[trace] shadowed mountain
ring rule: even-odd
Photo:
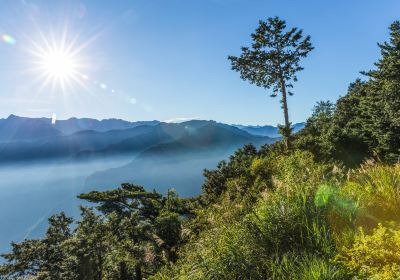
[[[144,125],[155,125],[159,123],[159,121],[143,121],[129,122],[124,120],[118,119],[111,119],[99,120],[87,118],[71,118],[66,120],[58,120],[55,124],[55,128],[56,128],[65,134],[72,134],[84,130],[91,130],[101,132],[112,130],[122,130]]]
[[[211,152],[214,147],[229,147],[251,142],[256,144],[260,142],[270,142],[271,139],[252,135],[235,127],[210,121],[199,121],[195,120],[182,123],[159,123],[155,125],[144,125],[126,129],[101,132],[89,130],[80,131],[70,135],[62,135],[58,130],[44,137],[31,139],[30,141],[22,140],[4,143],[0,143],[0,163],[12,163],[45,160],[67,159],[78,160],[84,160],[112,156],[134,156],[146,150],[148,155],[169,154],[200,152],[204,153]],[[45,120],[35,119],[34,124],[43,122],[46,132],[53,127],[47,125]],[[38,130],[42,127],[35,126]],[[28,123],[32,120],[28,119]]]
[[[0,142],[23,141],[33,141],[62,135],[62,132],[53,127],[50,119],[42,118],[31,118],[19,117],[11,114],[8,118],[4,119],[0,119]]]
[[[157,121],[142,121],[130,122],[118,119],[111,119],[99,120],[87,118],[72,118],[65,120],[57,120],[55,124],[52,124],[52,120],[49,118],[31,118],[12,115],[5,119],[0,119],[0,142],[25,141],[34,141],[50,137],[74,134],[81,131],[90,130],[100,132],[104,132],[112,130],[122,130],[145,125],[155,125],[161,122]]]
[[[275,142],[274,140],[268,137],[255,136],[234,127],[213,122],[209,122],[193,130],[188,129],[184,135],[175,141],[161,144],[153,147],[145,151],[139,155],[139,158],[147,158],[151,157],[156,158],[185,156],[186,155],[190,156],[198,153],[206,155],[215,152],[219,154],[234,150],[237,148],[249,143],[259,146],[263,144]]]
[[[33,142],[31,141],[44,140],[50,137],[71,135],[80,132],[89,130],[96,132],[103,132],[121,130],[125,130],[141,126],[153,126],[162,123],[156,120],[152,121],[139,121],[131,122],[119,119],[109,119],[99,120],[87,118],[72,118],[65,120],[57,120],[53,125],[50,118],[31,118],[12,115],[5,119],[0,119],[0,142],[26,141]],[[213,121],[195,120],[179,123],[180,124],[185,124],[191,128],[195,129],[202,126],[206,123],[211,122],[215,124],[229,129],[238,128],[253,135],[264,136],[275,138],[280,137],[277,127],[268,125],[264,126],[227,125]],[[294,132],[298,131],[304,127],[304,123],[298,123],[293,125]]]
[[[279,129],[276,127],[268,125],[262,126],[258,126],[232,125],[243,130],[251,134],[261,136],[266,136],[274,138],[282,137],[279,133]],[[293,130],[294,134],[303,128],[304,128],[305,123],[303,122],[301,123],[297,123],[292,126]]]
[[[122,141],[128,138],[143,134],[153,129],[153,126],[139,126],[134,128],[123,130],[113,130],[104,132],[88,131],[81,131],[71,135],[63,136],[48,137],[44,140],[27,142],[19,141],[0,144],[0,162],[12,162],[25,161],[44,160],[66,158],[72,157],[78,153],[86,150],[93,151],[106,148],[108,146]]]
[[[164,123],[156,121],[130,122],[114,119],[100,121],[91,119],[81,119],[73,118],[57,121],[54,126],[49,118],[28,118],[11,115],[6,119],[0,119],[0,164],[52,160],[87,160],[115,156],[147,158],[165,158],[190,157],[196,154],[208,155],[213,154],[219,155],[232,152],[237,148],[247,143],[252,143],[257,146],[275,141],[263,135],[278,135],[277,128],[269,126],[233,126],[213,121],[194,120],[178,123]],[[301,123],[293,126],[296,132],[305,125]],[[86,130],[90,127],[94,130]]]
[[[93,159],[101,157],[116,156],[124,156],[129,155],[133,156],[140,152],[158,144],[171,141],[181,136],[184,132],[172,128],[165,124],[159,124],[151,127],[147,126],[142,126],[132,130],[136,131],[140,129],[142,133],[139,133],[130,137],[128,137],[120,142],[111,144],[103,148],[96,150],[85,150],[81,151],[74,156],[74,159],[82,160],[83,159]]]
[[[150,127],[146,132],[133,137],[128,138],[118,143],[110,145],[101,150],[86,150],[78,153],[75,158],[94,158],[110,156],[135,155],[140,152],[145,151],[138,156],[141,157],[158,157],[182,155],[186,153],[190,156],[194,153],[207,153],[212,152],[214,147],[223,147],[228,148],[236,144],[243,145],[243,143],[254,143],[255,145],[274,142],[271,139],[252,135],[235,127],[211,121],[204,121],[194,120],[181,123],[163,123]]]
[[[102,189],[114,185],[118,185],[123,182],[132,182],[150,187],[157,187],[157,190],[163,192],[172,187],[178,190],[183,196],[187,196],[199,193],[201,184],[203,179],[202,173],[204,168],[214,168],[218,162],[227,158],[238,148],[246,144],[251,143],[258,147],[264,144],[271,143],[276,140],[268,137],[254,136],[235,127],[208,121],[198,121],[196,122],[189,122],[180,124],[185,128],[183,135],[178,139],[153,146],[139,154],[132,162],[124,166],[94,173],[94,174],[87,179],[85,184],[88,189]]]

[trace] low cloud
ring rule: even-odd
[[[177,118],[168,119],[170,120],[166,120],[163,122],[172,123],[177,123],[193,120],[198,120],[201,118],[199,117],[175,117]]]

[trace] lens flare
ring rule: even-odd
[[[54,114],[53,112],[51,121],[52,125],[55,125],[57,120],[57,117],[55,113]]]
[[[16,43],[16,39],[11,36],[7,34],[3,34],[1,37],[2,41],[6,43],[11,45],[15,45]]]

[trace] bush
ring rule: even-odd
[[[278,155],[274,158],[268,157],[254,159],[250,171],[255,178],[254,184],[267,186],[258,196],[258,202],[249,205],[246,201],[244,194],[240,186],[247,183],[240,176],[233,180],[227,180],[227,194],[223,195],[219,203],[209,208],[202,215],[209,225],[208,229],[201,233],[196,241],[187,245],[181,253],[181,259],[176,266],[164,270],[154,279],[345,279],[331,275],[339,275],[339,268],[328,261],[337,254],[331,229],[327,220],[328,208],[319,206],[315,202],[315,195],[322,181],[327,181],[335,177],[332,166],[316,164],[311,153],[297,151],[290,155]],[[272,181],[269,177],[270,169],[275,173]],[[296,278],[296,275],[303,275],[302,278]],[[238,194],[236,196],[228,195],[234,193]]]
[[[291,280],[340,280],[351,279],[345,269],[339,265],[336,265],[331,262],[329,258],[324,258],[318,255],[306,254],[292,254],[294,253],[284,255],[270,264],[270,269],[272,274],[271,279],[282,280],[280,279]]]
[[[400,224],[400,165],[390,166],[375,164],[364,164],[361,168],[354,171],[350,174],[349,179],[344,185],[341,190],[341,195],[353,200],[357,205],[358,209],[354,224],[357,228],[361,226],[367,231],[371,231],[379,223],[385,224],[393,222]]]
[[[177,265],[164,270],[152,279],[228,279],[264,279],[261,269],[264,257],[260,254],[260,247],[256,244],[244,225],[240,222],[234,224],[220,225],[202,234],[197,242],[187,245],[184,251],[184,258],[179,261]]]
[[[366,235],[362,229],[359,230],[359,233],[356,237],[353,246],[346,248],[338,255],[337,260],[353,273],[357,279],[378,279],[383,280],[396,279],[400,278],[400,230],[397,230],[385,227],[380,223],[371,235]]]
[[[314,193],[308,189],[299,190],[295,193],[286,192],[281,190],[268,194],[266,200],[260,202],[254,213],[254,217],[251,221],[256,225],[254,227],[259,234],[255,236],[260,244],[266,247],[271,255],[277,254],[281,254],[294,251],[307,251],[312,252],[317,251],[322,254],[331,254],[334,248],[334,244],[329,226],[326,220],[327,213],[325,208],[316,207],[314,203]]]

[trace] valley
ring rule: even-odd
[[[233,152],[244,145],[251,143],[258,147],[265,144],[273,143],[277,138],[255,133],[253,128],[253,134],[235,126],[209,121],[196,120],[179,123],[165,123],[157,121],[129,122],[118,120],[69,119],[58,121],[54,126],[48,118],[26,118],[13,115],[0,121],[1,140],[0,145],[0,189],[2,193],[0,200],[0,213],[9,213],[0,215],[0,252],[8,251],[11,240],[18,242],[26,238],[36,238],[42,235],[47,225],[47,219],[50,215],[63,211],[74,217],[79,215],[78,205],[84,203],[76,198],[78,194],[91,190],[103,190],[115,187],[126,181],[145,186],[149,190],[154,189],[165,194],[169,188],[174,188],[184,197],[200,194],[203,181],[203,169],[214,169],[219,161],[228,159]]]

